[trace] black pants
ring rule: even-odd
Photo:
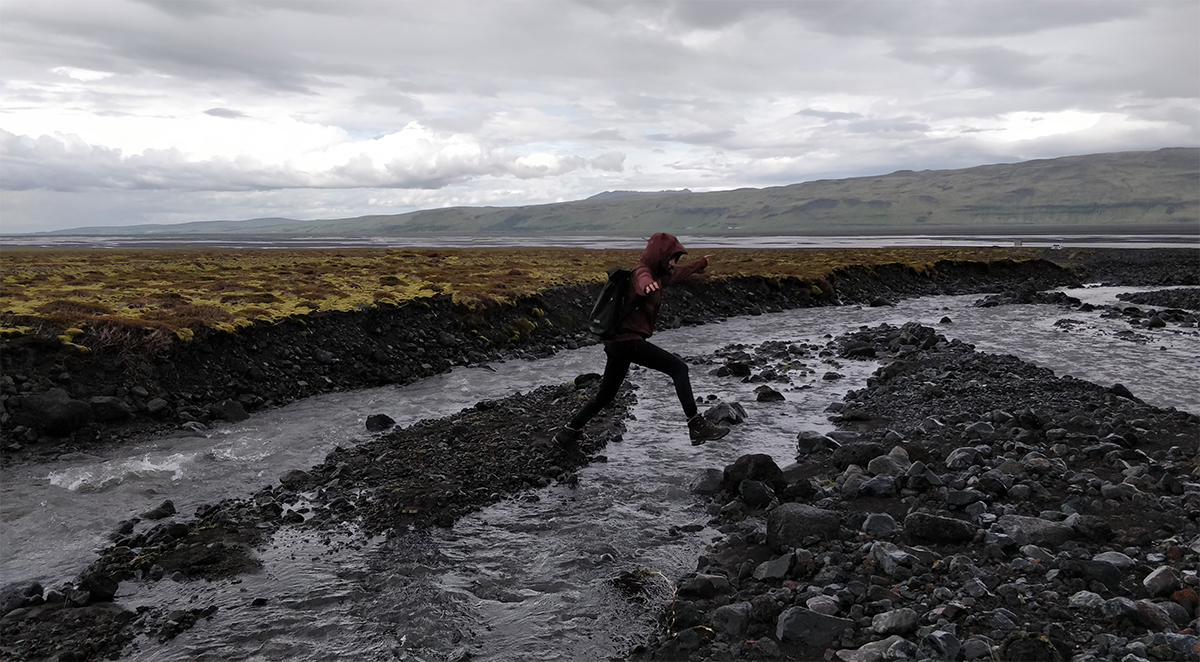
[[[680,402],[686,415],[690,419],[698,413],[691,387],[687,365],[679,357],[644,340],[636,340],[608,343],[604,346],[607,360],[598,393],[577,412],[568,425],[575,429],[580,429],[602,409],[613,401],[632,364],[636,364],[665,373],[672,378]]]

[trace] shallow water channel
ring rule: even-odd
[[[695,393],[743,403],[749,419],[723,440],[692,447],[667,377],[644,370],[631,373],[639,398],[623,441],[605,448],[607,459],[580,470],[578,486],[556,485],[519,496],[462,519],[451,529],[365,540],[351,531],[326,542],[313,532],[282,531],[262,553],[263,571],[219,582],[122,584],[116,600],[125,606],[220,607],[214,616],[168,642],[139,641],[131,660],[334,660],[338,659],[477,660],[610,659],[650,633],[671,579],[690,570],[716,532],[703,526],[710,517],[688,488],[703,469],[723,467],[745,453],[768,453],[783,467],[794,460],[794,438],[801,429],[831,430],[824,408],[862,385],[877,366],[874,362],[812,359],[806,372],[795,372],[784,403],[756,403],[752,384],[711,376],[701,364],[692,369]],[[369,414],[386,413],[401,425],[454,413],[480,400],[502,397],[603,369],[603,351],[592,346],[536,361],[511,361],[453,371],[414,384],[315,397],[195,436],[169,436],[112,451],[103,457],[81,455],[5,469],[0,490],[0,582],[37,580],[55,587],[85,567],[119,522],[171,498],[184,518],[200,504],[251,494],[289,470],[317,465],[335,445],[349,446],[367,437],[363,422]],[[975,308],[973,296],[916,298],[889,308],[815,308],[731,319],[722,323],[661,332],[655,342],[686,357],[702,357],[728,344],[777,340],[824,345],[832,337],[865,325],[919,321],[987,352],[1009,354],[1105,386],[1120,382],[1149,403],[1200,413],[1200,330],[1174,327],[1150,330],[1058,306],[1030,305]],[[647,577],[648,595],[632,600],[611,581],[630,571]],[[1067,293],[1098,305],[1114,303],[1116,293],[1133,288],[1091,288]],[[838,380],[821,379],[828,370],[844,375]],[[1068,331],[1055,321],[1073,319]]]

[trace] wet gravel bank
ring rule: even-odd
[[[1134,304],[1195,311],[1200,309],[1200,288],[1179,288],[1177,289],[1148,292],[1123,294],[1117,297],[1121,300]]]
[[[697,572],[678,579],[678,598],[663,617],[667,633],[648,644],[640,656],[653,659],[1024,660],[1195,660],[1200,654],[1197,568],[1200,558],[1200,416],[1145,405],[1124,387],[1064,378],[1010,356],[985,354],[912,322],[899,328],[885,325],[838,338],[830,346],[843,358],[871,357],[884,363],[864,387],[827,410],[839,430],[828,435],[798,430],[796,464],[781,468],[768,456],[748,456],[696,479],[695,492],[711,495],[712,525],[725,534],[697,563]],[[791,350],[774,344],[739,350],[755,374],[785,374]]]

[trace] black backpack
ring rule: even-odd
[[[629,289],[629,280],[632,274],[632,270],[619,267],[614,267],[608,270],[608,279],[599,294],[590,314],[589,331],[597,335],[604,340],[609,340],[616,334],[622,322],[631,311],[628,293]]]

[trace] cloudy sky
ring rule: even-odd
[[[333,218],[460,205],[515,205],[581,199],[606,190],[723,190],[891,172],[900,169],[942,169],[1080,154],[1200,145],[1200,1],[995,0],[767,1],[445,0],[429,1],[283,0],[0,0],[0,231],[23,232],[85,226],[269,217]]]

